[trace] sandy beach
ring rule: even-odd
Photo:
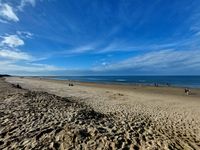
[[[92,149],[139,149],[143,150],[150,149],[200,149],[200,89],[192,89],[192,93],[188,96],[184,94],[184,89],[180,88],[164,87],[133,86],[121,85],[111,85],[87,83],[51,80],[49,79],[10,77],[5,80],[2,77],[0,80],[0,125],[0,149]],[[17,83],[23,88],[16,87]],[[73,83],[74,86],[69,86],[69,83]]]

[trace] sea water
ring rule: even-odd
[[[155,86],[153,85],[158,84],[158,86],[168,86],[181,87],[200,88],[200,76],[56,76],[52,77],[48,77],[50,78],[58,80],[72,80],[86,82],[102,83],[107,84],[111,83],[114,84],[137,84],[150,85]]]

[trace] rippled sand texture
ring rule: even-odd
[[[32,91],[19,89],[5,82],[1,78],[0,83],[0,149],[92,149],[173,149],[200,149],[200,102],[195,98],[188,98],[172,96],[165,96],[146,93],[134,93],[120,90],[102,89],[91,87],[83,87],[76,85],[73,87],[69,87],[65,84],[44,81],[40,81],[32,79],[12,79],[18,82],[24,87],[41,91]],[[54,95],[55,94],[66,97],[64,98]],[[43,91],[49,92],[53,94],[49,94]],[[181,100],[177,98],[182,98]]]

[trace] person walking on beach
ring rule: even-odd
[[[188,95],[190,94],[190,90],[187,88],[185,88],[185,94]]]

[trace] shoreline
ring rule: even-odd
[[[184,92],[184,87],[165,86],[159,86],[157,87],[148,85],[138,84],[140,85],[134,84],[120,84],[106,83],[108,84],[102,83],[85,81],[71,80],[61,80],[45,78],[35,77],[18,77],[21,78],[29,79],[42,80],[47,81],[60,83],[65,84],[73,83],[76,85],[86,86],[90,87],[101,88],[108,88],[108,90],[111,89],[123,90],[128,91],[137,90],[137,92],[151,93],[151,92],[156,94],[156,93],[160,94],[169,95],[169,94],[173,95],[182,96],[186,96],[186,94]],[[200,99],[200,88],[188,88],[191,89],[191,94],[188,96],[191,97],[199,97]]]
[[[85,82],[101,84],[109,84],[126,85],[134,85],[139,86],[137,85],[146,86],[155,86],[156,83],[159,87],[172,87],[183,88],[200,89],[200,85],[188,84],[181,84],[173,83],[169,81],[159,81],[159,79],[160,77],[181,77],[179,78],[186,77],[200,77],[200,76],[87,76],[83,76],[83,78],[83,79],[75,79],[74,77],[75,76],[69,76],[68,79],[62,78],[62,75],[59,79],[59,77],[55,77],[51,76],[53,77],[41,77],[44,78],[56,80],[68,80],[80,82]],[[145,80],[149,81],[147,80],[149,79],[143,79],[136,81],[128,80],[127,77],[154,77],[158,78],[158,80],[153,79],[151,80],[155,80],[154,81],[145,82]],[[100,78],[102,77],[106,77],[110,78],[111,77],[116,77],[110,80],[110,81],[106,79],[102,79]],[[78,77],[81,78],[82,78],[82,76],[76,76]],[[144,82],[139,82],[142,80],[144,80]],[[84,77],[86,77],[88,78],[86,78],[84,79]],[[93,78],[94,79],[91,79],[89,78]],[[72,78],[74,79],[69,79]],[[101,77],[99,78],[97,77]],[[169,78],[168,80],[170,80]],[[183,80],[182,82],[184,82]]]
[[[157,83],[158,87],[164,87],[181,88],[199,89],[200,89],[200,85],[183,84],[179,84],[173,83],[169,81],[165,81],[159,82],[161,81],[150,82],[144,83],[146,82],[137,82],[129,81],[129,83],[127,79],[114,79],[110,81],[109,80],[107,81],[103,79],[98,80],[92,80],[85,78],[87,79],[69,79],[72,77],[88,77],[95,78],[96,76],[67,76],[65,77],[70,77],[67,79],[61,78],[54,76],[14,76],[12,77],[27,78],[38,78],[50,80],[65,81],[72,81],[77,82],[90,83],[103,84],[120,85],[137,86],[146,86],[155,87],[155,83],[156,85]],[[142,77],[177,77],[199,77],[200,79],[200,76],[196,75],[187,76],[183,76],[179,75],[175,76],[171,75],[173,76],[141,76]],[[96,77],[123,77],[135,77],[133,76],[98,76]],[[140,76],[134,76],[136,77],[140,77]],[[122,80],[123,81],[118,81],[118,80]]]

